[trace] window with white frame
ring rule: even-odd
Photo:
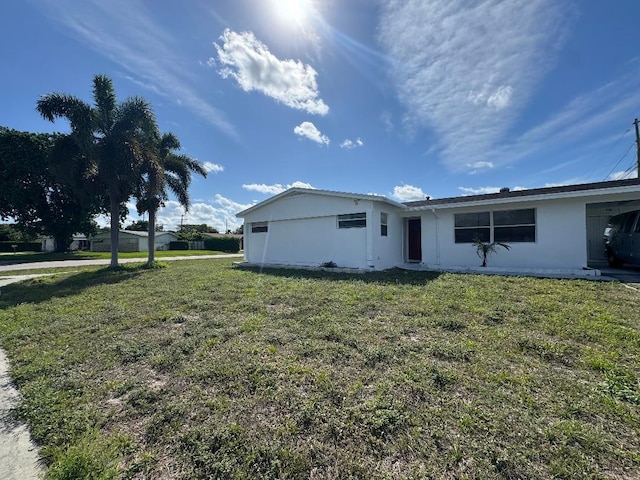
[[[362,228],[366,227],[366,212],[361,212],[359,213],[345,214],[337,216],[338,227],[339,229],[356,228]]]
[[[251,232],[254,233],[264,233],[268,232],[268,222],[255,222],[251,224]]]
[[[536,209],[516,209],[487,212],[463,213],[454,215],[454,229],[455,243],[471,243],[476,240],[487,242],[503,242],[507,243],[530,242],[536,242]]]
[[[381,236],[388,236],[388,214],[384,212],[380,212],[380,218]]]

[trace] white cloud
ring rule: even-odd
[[[224,167],[221,165],[210,162],[204,162],[203,166],[207,173],[218,173],[224,171]]]
[[[354,148],[363,146],[364,144],[360,138],[358,138],[354,141],[350,140],[351,139],[346,139],[341,143],[340,147],[343,148],[352,149]]]
[[[241,204],[227,198],[217,193],[212,204],[202,202],[194,203],[190,206],[189,211],[185,213],[183,208],[177,201],[169,201],[165,202],[165,206],[158,211],[157,218],[157,223],[163,225],[165,230],[179,230],[180,224],[206,224],[212,226],[221,232],[225,232],[225,228],[233,230],[242,224],[242,220],[235,217],[235,214],[253,205],[251,204]]]
[[[275,195],[281,193],[290,188],[301,188],[314,189],[314,187],[308,183],[299,181],[296,181],[291,184],[287,185],[277,184],[270,185],[262,184],[243,184],[242,187],[246,190],[259,192],[259,193]]]
[[[409,185],[404,185],[400,186],[395,186],[393,192],[391,196],[396,199],[400,201],[413,201],[424,200],[428,195],[424,193],[421,188]]]
[[[438,137],[441,156],[447,166],[453,170],[463,170],[467,164],[481,161],[504,140],[504,135],[532,95],[538,83],[554,62],[563,39],[565,23],[574,17],[564,3],[539,0],[514,0],[507,2],[492,0],[470,4],[445,0],[383,0],[379,25],[381,42],[389,54],[396,59],[394,78],[400,100],[408,110],[409,129],[432,128]]]
[[[160,25],[152,20],[153,16],[143,2],[132,0],[114,0],[107,2],[99,0],[88,0],[78,3],[73,0],[44,0],[37,3],[39,8],[65,27],[90,48],[124,68],[131,76],[124,75],[135,83],[184,106],[231,137],[238,137],[235,129],[223,113],[201,96],[192,86],[197,80],[183,58],[175,49],[175,38]]]
[[[619,180],[633,178],[638,178],[638,172],[637,167],[635,168],[629,169],[625,171],[620,171],[614,172],[606,179],[609,180]]]
[[[457,187],[462,193],[463,196],[470,195],[476,195],[487,194],[498,193],[501,187],[484,186],[486,187]]]
[[[466,166],[470,169],[469,174],[473,175],[474,174],[481,173],[486,170],[494,168],[494,166],[493,162],[482,161],[478,161],[471,164],[467,164]]]
[[[311,114],[326,115],[330,109],[319,96],[318,88],[316,79],[317,73],[310,65],[306,65],[299,61],[279,59],[270,52],[267,46],[255,38],[252,32],[245,32],[239,33],[226,29],[221,37],[222,45],[214,43],[221,68],[220,73],[223,78],[233,77],[244,91],[256,90],[292,108],[305,111]]]
[[[300,136],[308,138],[308,139],[320,144],[329,145],[330,139],[326,135],[322,135],[321,133],[313,123],[305,121],[299,125],[294,128],[294,133]]]

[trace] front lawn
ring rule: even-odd
[[[28,423],[49,464],[48,478],[90,478],[379,479],[548,479],[640,478],[640,294],[615,283],[423,273],[398,271],[354,275],[275,270],[249,271],[230,268],[229,259],[174,262],[161,269],[124,268],[114,272],[98,269],[36,279],[2,288],[0,299],[0,342],[12,361],[12,374],[24,398],[16,414]]]

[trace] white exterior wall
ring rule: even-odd
[[[372,214],[373,220],[367,224],[371,224],[372,238],[372,259],[373,264],[378,271],[395,267],[403,263],[403,219],[399,214],[398,209],[388,204],[375,202]],[[387,213],[388,223],[387,233],[389,234],[385,237],[381,235],[380,220],[380,212]]]
[[[422,263],[445,266],[478,266],[482,263],[471,243],[455,243],[454,234],[454,213],[464,213],[531,208],[536,208],[536,242],[512,242],[508,251],[500,247],[487,260],[488,265],[494,267],[540,268],[545,269],[574,268],[587,267],[586,200],[578,198],[561,200],[514,203],[467,208],[454,208],[422,212]]]
[[[283,198],[245,215],[245,239],[244,250],[245,260],[252,263],[316,266],[326,262],[335,262],[337,266],[370,270],[390,268],[401,262],[402,221],[395,211],[395,207],[381,202],[303,193]],[[367,228],[338,229],[337,215],[367,212]],[[388,213],[388,237],[380,237],[380,210]],[[268,232],[255,233],[251,232],[251,225],[257,222],[268,222]]]

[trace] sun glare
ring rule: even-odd
[[[282,22],[294,27],[303,27],[310,21],[314,11],[314,6],[312,0],[272,0],[272,5],[276,15]]]

